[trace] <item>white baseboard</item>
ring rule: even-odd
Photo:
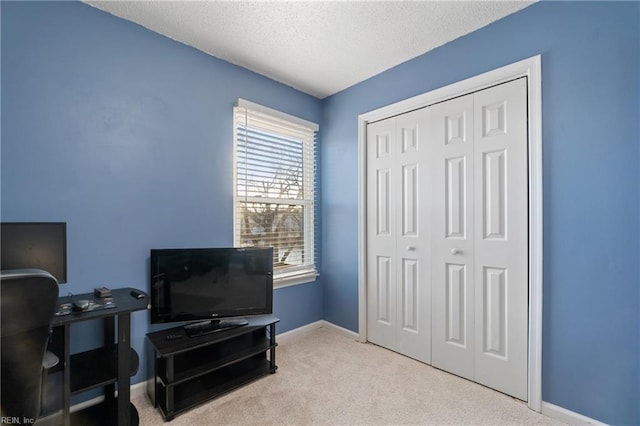
[[[359,335],[355,332],[332,323],[324,320],[322,320],[322,327],[330,328],[331,329],[338,332],[343,335],[352,339],[357,340]]]
[[[277,335],[277,340],[281,343],[286,342],[294,337],[319,328],[326,328],[331,329],[347,337],[351,338],[355,340],[358,338],[358,334],[352,331],[324,320],[320,320]]]
[[[606,424],[569,410],[544,401],[541,404],[541,412],[542,414],[570,425],[586,425],[590,424],[595,425],[606,425]]]
[[[320,320],[294,329],[288,331],[277,335],[277,340],[281,343],[283,343],[298,335],[303,334],[309,331],[322,327],[324,321]]]

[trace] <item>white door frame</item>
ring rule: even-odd
[[[541,412],[542,308],[543,248],[542,145],[541,55],[532,57],[396,103],[362,114],[358,116],[358,215],[359,323],[358,341],[367,342],[367,301],[366,288],[367,276],[366,205],[366,156],[367,124],[376,121],[430,105],[524,76],[528,77],[528,156],[529,174],[528,178],[529,192],[529,272],[528,399],[528,408]]]

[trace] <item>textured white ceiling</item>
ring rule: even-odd
[[[531,1],[262,1],[147,1],[113,0],[107,1],[85,0],[86,3],[227,61],[254,71],[319,98],[326,97],[530,5]]]

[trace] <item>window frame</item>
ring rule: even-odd
[[[280,288],[314,281],[319,274],[317,270],[316,233],[316,205],[317,192],[316,181],[317,177],[316,162],[316,143],[315,134],[319,128],[318,124],[239,98],[233,109],[233,228],[234,247],[241,247],[240,202],[252,202],[289,205],[301,205],[305,207],[304,221],[307,225],[311,220],[311,226],[304,226],[303,236],[305,253],[312,253],[313,261],[311,265],[305,265],[293,266],[284,271],[278,272],[274,271],[274,288]],[[239,170],[238,157],[239,130],[238,108],[242,108],[255,113],[266,116],[275,121],[285,122],[291,126],[299,126],[307,129],[315,136],[310,139],[310,148],[303,141],[303,150],[311,149],[312,153],[303,152],[303,168],[312,167],[313,174],[303,173],[303,186],[305,193],[302,199],[281,199],[274,197],[242,197],[238,191],[238,174]],[[285,131],[280,134],[291,138]],[[306,192],[311,188],[311,193],[308,198]]]

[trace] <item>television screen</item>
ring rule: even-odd
[[[52,274],[60,284],[67,282],[66,239],[66,223],[62,222],[40,223],[3,222],[0,229],[0,261],[2,270],[11,269],[36,268],[44,270]]]
[[[151,323],[159,323],[198,320],[209,320],[218,318],[272,313],[273,273],[272,248],[206,248],[204,249],[173,249],[151,250],[150,262],[151,270]]]

